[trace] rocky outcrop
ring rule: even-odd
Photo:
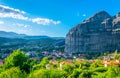
[[[113,52],[111,51],[119,50],[120,52],[120,13],[116,14],[118,15],[113,16],[113,17],[108,14],[108,13],[104,11],[101,11],[97,13],[91,17],[86,20],[85,20],[80,24],[76,25],[75,27],[70,30],[66,36],[65,51],[65,52],[69,52],[73,53],[78,52],[104,52],[108,51]]]

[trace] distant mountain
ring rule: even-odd
[[[65,37],[52,37],[50,38],[57,39],[65,39]]]
[[[23,34],[19,34],[12,32],[10,32],[0,31],[0,52],[7,52],[8,50],[12,52],[13,50],[17,49],[21,49],[25,51],[50,51],[55,50],[64,51],[65,39],[64,37],[57,37],[41,36],[30,36]]]
[[[28,35],[23,34],[19,34],[12,32],[10,32],[0,31],[0,37],[9,38],[22,38],[26,36]]]
[[[51,38],[47,36],[25,36],[24,39],[40,39],[47,38]]]
[[[32,36],[24,34],[19,34],[14,32],[10,32],[0,31],[0,37],[7,38],[16,38],[29,39],[41,39],[45,38],[58,39],[66,39],[63,37],[51,37],[42,35],[40,36]]]
[[[3,52],[11,52],[16,49],[20,49],[26,52],[33,51],[39,52],[44,51],[51,51],[52,53],[53,50],[62,51],[63,52],[64,51],[65,39],[60,39],[46,38],[35,39],[34,37],[31,39],[16,38],[6,38],[0,37],[0,53]]]

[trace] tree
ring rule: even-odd
[[[17,67],[13,67],[9,69],[8,69],[5,71],[1,73],[0,74],[0,78],[26,78],[26,74],[23,72]]]
[[[119,78],[120,76],[120,68],[117,66],[111,66],[113,67],[109,67],[107,72],[106,73],[106,78],[113,78],[114,77],[115,78]]]
[[[28,57],[25,55],[25,53],[19,49],[12,52],[14,52],[7,57],[7,58],[5,58],[5,63],[4,63],[4,67],[5,69],[8,69],[12,67],[19,67],[21,70],[24,70],[24,71],[29,72],[29,69],[28,68],[30,68],[29,64],[27,63]],[[26,69],[27,68],[27,69]]]
[[[70,78],[78,78],[79,76],[82,72],[82,70],[78,69],[74,69],[72,74],[67,77]]]
[[[113,53],[115,54],[114,59],[120,59],[120,55],[117,50]]]
[[[83,70],[83,71],[79,76],[79,78],[92,78],[92,72],[91,72],[87,70]]]
[[[48,57],[44,57],[39,64],[35,64],[32,69],[33,71],[36,70],[43,68],[47,68],[44,66],[47,66],[45,65],[49,63],[49,58]]]
[[[45,57],[41,60],[40,64],[42,67],[46,67],[44,66],[49,63],[49,58],[47,57]]]
[[[91,64],[90,68],[93,69],[93,68],[102,67],[103,66],[101,62],[101,60],[96,60],[95,62]]]
[[[67,72],[69,76],[71,74],[72,74],[75,67],[74,66],[69,64],[65,64],[62,68],[62,70]]]
[[[36,70],[30,74],[28,78],[64,78],[64,74],[63,76],[62,73],[60,70],[50,69],[51,70],[44,69],[38,69],[40,70]]]

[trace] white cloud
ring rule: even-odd
[[[21,11],[22,10],[12,8],[7,6],[1,5],[0,6],[0,17],[3,18],[11,18],[23,20],[28,20],[28,17],[26,17],[23,15],[27,12]]]
[[[86,14],[81,15],[84,17],[86,17]]]
[[[12,25],[22,27],[26,28],[30,26],[30,25],[18,23],[15,23]]]
[[[35,18],[31,20],[33,21],[31,22],[43,25],[56,24],[54,25],[61,23],[60,21],[55,21],[51,19],[45,18]]]
[[[7,6],[1,5],[0,6],[0,18],[11,18],[15,19],[28,21],[34,23],[42,25],[48,25],[52,24],[56,25],[62,23],[59,21],[54,21],[53,19],[43,18],[38,18],[40,17],[36,18],[32,18],[25,16],[26,12],[22,11],[21,10],[12,8]],[[26,26],[25,25],[25,27],[26,27]]]
[[[0,13],[0,17],[3,18],[11,18],[23,20],[28,20],[28,17],[26,17],[20,14],[8,13]]]
[[[0,21],[0,25],[4,24],[4,22],[2,21]]]
[[[21,14],[25,14],[27,12],[21,11],[22,10],[12,8],[8,6],[0,5],[0,12],[7,13],[14,13]]]

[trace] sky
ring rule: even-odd
[[[54,37],[65,37],[66,35],[69,31],[72,28],[76,25],[80,23],[84,20],[88,18],[92,15],[99,11],[104,10],[110,14],[111,16],[116,15],[119,11],[120,13],[120,0],[0,0],[0,31],[15,32],[20,34],[35,35],[44,35]]]

